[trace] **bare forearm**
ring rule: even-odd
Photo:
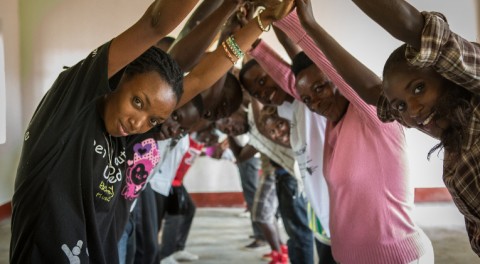
[[[198,63],[205,51],[207,49],[227,18],[236,10],[236,4],[232,1],[227,1],[195,27],[172,47],[169,51],[170,55],[176,60],[185,72],[189,71]]]
[[[111,77],[117,72],[139,56],[149,48],[154,45],[162,38],[168,34],[180,23],[196,4],[199,0],[180,0],[176,1],[166,0],[158,0],[151,4],[140,20],[116,37],[112,42],[109,49],[108,76]]]
[[[254,120],[256,127],[260,130],[258,131],[263,130],[263,126],[260,122],[260,113],[263,106],[259,101],[254,98],[252,98],[251,101],[252,108]]]
[[[254,157],[255,154],[259,152],[252,146],[248,144],[246,146],[242,148],[242,150],[239,155],[237,159],[237,162],[242,162],[247,160],[253,157]]]
[[[198,0],[178,0],[174,1],[168,0],[157,0],[152,4],[153,6],[151,16],[151,23],[152,27],[156,29],[160,34],[164,36],[168,34],[186,17],[196,4],[197,4]]]
[[[232,63],[229,58],[228,58],[222,45],[219,45],[215,51],[203,56],[201,60],[188,75],[184,78],[184,93],[177,107],[179,107],[190,100],[195,95],[209,88],[232,67]],[[241,50],[246,51],[262,32],[256,23],[253,20],[235,34],[235,39]]]
[[[202,1],[192,14],[180,32],[177,37],[177,41],[181,39],[186,35],[195,27],[208,16],[214,11],[218,9],[218,7],[222,4],[223,0],[205,0],[207,1]]]
[[[366,14],[386,30],[393,36],[398,39],[413,46],[415,48],[419,49],[421,40],[421,34],[424,23],[423,17],[419,11],[404,0],[353,0],[354,3]]]

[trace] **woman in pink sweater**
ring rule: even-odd
[[[430,241],[419,227],[415,225],[410,215],[413,207],[413,189],[410,185],[405,155],[405,141],[402,127],[397,123],[384,124],[377,118],[376,108],[365,103],[340,76],[314,42],[305,32],[299,22],[296,12],[292,13],[275,24],[303,49],[305,53],[316,65],[308,65],[308,58],[299,56],[294,59],[293,70],[296,74],[297,90],[302,101],[313,111],[326,117],[327,123],[324,151],[324,173],[330,193],[330,224],[332,249],[335,260],[340,263],[370,264],[375,263],[433,263],[433,251]]]

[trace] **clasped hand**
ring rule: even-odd
[[[263,12],[266,17],[275,21],[280,19],[286,16],[293,8],[295,4],[295,0],[253,0],[252,2],[257,6],[263,6],[266,10]]]

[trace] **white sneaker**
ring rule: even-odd
[[[176,260],[181,261],[191,261],[198,260],[199,258],[199,256],[191,253],[185,250],[180,250],[182,251],[177,251],[177,252],[173,254],[173,256]]]
[[[173,254],[161,260],[160,264],[180,264],[174,259]]]

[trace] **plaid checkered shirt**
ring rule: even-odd
[[[480,45],[466,40],[451,31],[445,18],[442,14],[434,12],[421,12],[425,18],[425,25],[422,33],[421,48],[419,52],[408,45],[405,56],[410,64],[417,67],[431,67],[444,77],[474,93],[480,95]],[[475,96],[471,101],[474,111],[467,128],[467,138],[462,144],[461,152],[457,159],[447,161],[450,154],[446,152],[443,173],[443,180],[456,205],[465,218],[466,227],[470,240],[472,249],[480,256],[480,102]],[[399,113],[389,103],[382,93],[377,104],[377,113],[379,118],[385,122],[397,121],[405,125]]]

